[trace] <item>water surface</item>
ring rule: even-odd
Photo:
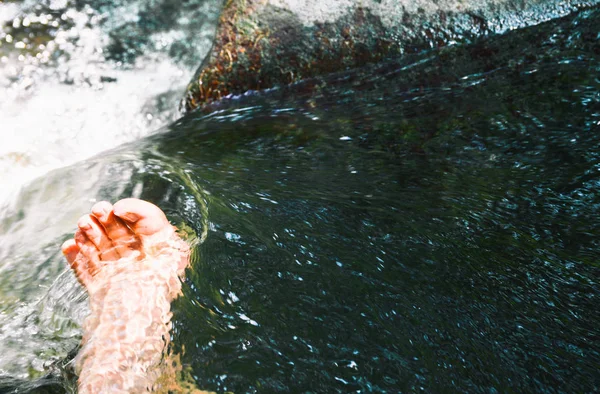
[[[600,197],[597,192],[600,181],[600,63],[599,10],[592,10],[469,45],[430,52],[281,89],[229,98],[203,111],[190,114],[162,133],[49,175],[26,190],[19,206],[2,217],[2,250],[22,250],[22,255],[7,258],[31,263],[27,270],[10,265],[12,275],[30,275],[32,268],[60,273],[65,268],[56,250],[78,215],[96,199],[116,200],[131,195],[152,201],[163,207],[174,223],[185,223],[206,239],[197,248],[184,287],[184,296],[175,302],[173,351],[181,354],[190,376],[201,389],[238,392],[593,392],[599,390],[600,345],[598,331]],[[60,276],[41,299],[37,311],[21,314],[13,305],[5,308],[5,316],[30,316],[13,325],[25,332],[2,345],[14,353],[19,341],[36,343],[38,353],[54,353],[59,360],[78,342],[77,323],[86,303],[71,275]],[[45,249],[23,247],[23,234],[37,230]],[[16,280],[0,287],[8,295],[18,293]],[[55,371],[54,389],[67,384]],[[36,206],[43,197],[45,207],[58,208],[48,213]],[[46,354],[38,355],[38,362],[54,360]],[[31,323],[31,315],[46,324]],[[25,382],[12,385],[25,391]],[[42,232],[48,222],[52,233]]]

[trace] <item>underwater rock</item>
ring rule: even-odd
[[[362,66],[388,58],[468,41],[479,36],[521,28],[565,15],[580,8],[597,4],[598,0],[578,0],[567,2],[556,0],[538,0],[525,2],[516,0],[332,0],[229,0],[224,7],[212,49],[189,85],[185,100],[185,109],[190,110],[231,94],[239,94],[251,90],[260,90],[296,82],[303,79]]]

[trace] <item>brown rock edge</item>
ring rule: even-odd
[[[597,3],[591,0],[570,1],[567,5],[561,0],[537,0],[526,2],[514,0],[274,0],[228,0],[223,8],[212,49],[188,87],[184,103],[187,112],[231,94],[240,94],[252,90],[262,90],[325,74],[347,70],[401,55],[468,41],[483,35],[498,33],[539,23]]]

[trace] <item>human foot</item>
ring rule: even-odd
[[[66,241],[62,246],[62,251],[81,284],[88,288],[93,282],[93,278],[104,267],[121,259],[136,260],[143,259],[148,251],[153,255],[164,251],[168,246],[168,241],[178,240],[174,227],[170,225],[164,213],[155,205],[142,200],[130,198],[121,200],[113,206],[109,202],[103,201],[94,205],[91,215],[83,215],[78,222],[78,228],[73,239]],[[177,267],[180,275],[188,263],[188,252],[185,244],[181,241],[178,245],[170,245],[182,249]]]
[[[176,234],[163,212],[151,203],[136,199],[123,199],[113,206],[107,202],[97,203],[92,209],[92,214],[80,218],[74,239],[64,243],[62,250],[81,284],[89,291],[91,313],[84,323],[83,346],[76,360],[79,377],[79,391],[88,393],[113,392],[140,392],[152,388],[161,373],[159,364],[168,341],[171,315],[169,302],[180,293],[181,285],[179,279],[189,262],[189,248]]]

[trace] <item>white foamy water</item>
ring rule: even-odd
[[[180,17],[174,29],[154,32],[149,39],[152,44],[130,64],[106,59],[106,48],[111,44],[110,36],[119,31],[118,20],[125,26],[136,23],[140,6],[133,2],[125,8],[112,10],[110,15],[87,6],[80,9],[70,8],[68,2],[56,0],[44,7],[34,6],[26,2],[20,7],[14,3],[0,4],[0,68],[0,207],[11,206],[23,186],[51,170],[77,162],[119,145],[148,135],[176,118],[179,114],[179,101],[194,70],[191,65],[169,55],[168,50],[174,43],[187,40],[182,28],[187,22]],[[199,59],[209,50],[212,27],[208,26],[191,49],[195,53],[184,60]],[[206,13],[215,13],[215,6],[207,3],[204,7]]]
[[[60,31],[55,39],[46,44],[41,56],[10,52],[2,58],[0,102],[0,131],[2,138],[0,149],[0,205],[10,204],[23,186],[35,178],[55,168],[71,164],[128,141],[142,137],[177,116],[177,101],[169,103],[166,110],[160,111],[154,101],[157,96],[174,91],[173,98],[183,90],[189,71],[173,63],[166,55],[140,59],[129,69],[121,69],[115,64],[104,61],[102,52],[107,39],[98,27],[85,27],[91,18],[85,13],[69,12],[70,18],[76,21],[76,25],[68,30]],[[60,58],[50,66],[42,59],[51,57],[59,51]]]
[[[0,377],[30,379],[45,373],[48,363],[63,357],[79,343],[81,331],[78,326],[87,310],[82,290],[68,270],[60,251],[60,243],[73,232],[77,218],[90,209],[102,189],[108,186],[125,184],[131,175],[127,168],[108,174],[106,167],[87,159],[155,132],[179,116],[179,103],[189,79],[210,47],[221,2],[200,0],[183,1],[164,24],[160,7],[168,7],[173,1],[137,2],[80,6],[69,0],[0,3]],[[184,6],[190,6],[195,14],[187,11]],[[58,172],[52,170],[73,165]]]

